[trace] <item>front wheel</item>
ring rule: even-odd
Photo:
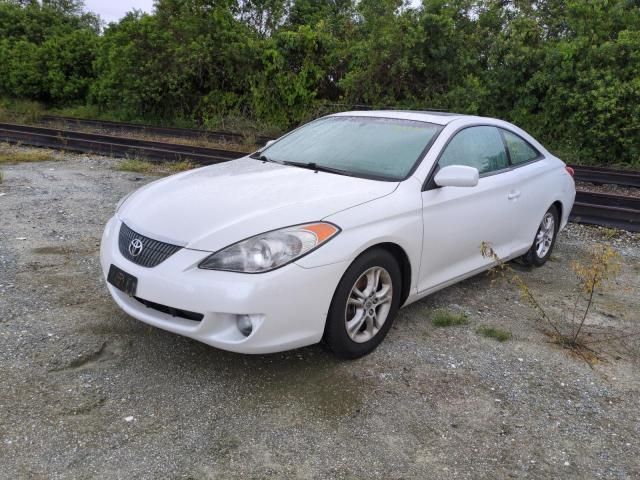
[[[324,340],[338,357],[352,359],[366,355],[376,348],[386,335],[400,306],[401,286],[401,273],[397,261],[387,250],[375,249],[364,253],[354,261],[344,274],[335,292],[328,315],[325,329]]]
[[[559,215],[556,206],[551,206],[544,215],[538,229],[533,243],[530,249],[522,258],[523,262],[528,265],[536,266],[538,267],[544,265],[550,256],[554,247],[559,225]]]

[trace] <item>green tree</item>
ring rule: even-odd
[[[13,1],[0,1],[0,93],[7,96],[39,100],[56,103],[83,102],[90,84],[94,78],[92,64],[98,42],[99,20],[95,15],[85,13],[81,2],[69,0],[46,0],[41,3],[34,1],[17,2]]]

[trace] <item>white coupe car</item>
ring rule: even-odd
[[[250,156],[177,174],[151,183],[124,198],[105,228],[101,248],[101,262],[111,295],[124,311],[143,322],[227,350],[245,353],[278,352],[324,341],[341,358],[355,358],[371,352],[386,336],[400,307],[491,267],[492,261],[479,253],[482,242],[488,242],[503,260],[521,257],[527,264],[541,266],[550,256],[557,233],[566,223],[576,195],[571,169],[528,134],[510,123],[494,119],[445,113],[405,111],[345,112],[321,118],[292,131]]]

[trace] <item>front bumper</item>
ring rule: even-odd
[[[189,320],[150,308],[107,283],[110,294],[121,308],[132,317],[165,330],[192,338],[218,348],[243,353],[268,353],[282,351],[317,343],[322,339],[327,314],[335,288],[348,265],[340,263],[314,268],[304,268],[294,263],[270,272],[259,274],[248,274],[198,269],[197,265],[210,253],[183,248],[156,267],[148,268],[134,264],[122,256],[118,247],[118,235],[121,222],[114,216],[107,224],[102,238],[100,258],[105,279],[111,263],[138,278],[136,296],[147,301],[205,315],[201,321]],[[251,315],[254,320],[254,328],[248,338],[241,334],[236,325],[237,315]]]

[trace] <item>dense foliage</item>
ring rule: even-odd
[[[153,15],[134,11],[118,22],[104,27],[96,16],[85,12],[78,0],[0,0],[0,96],[36,100],[52,105],[88,105],[117,118],[192,123],[218,128],[235,117],[283,130],[322,113],[360,105],[424,109],[435,108],[507,118],[531,132],[568,160],[607,163],[637,163],[640,156],[640,0],[423,0],[421,5],[394,0],[157,0]]]

